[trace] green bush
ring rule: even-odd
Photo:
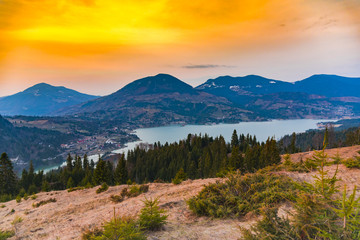
[[[38,195],[35,194],[31,195],[30,199],[31,198],[33,200],[37,199],[37,196]]]
[[[16,234],[12,231],[2,231],[0,228],[0,240],[5,240],[14,236]]]
[[[106,183],[103,183],[100,188],[99,187],[96,191],[97,194],[107,191],[109,187]]]
[[[19,203],[21,202],[21,196],[19,194],[16,198],[16,202]]]
[[[27,193],[25,193],[23,197],[25,199],[23,200],[28,200],[29,197]]]
[[[139,196],[140,194],[148,192],[149,188],[149,185],[146,185],[144,184],[139,186],[137,185],[133,185],[130,187],[130,191],[128,188],[124,188],[121,193],[120,195],[124,197],[126,196],[126,197],[130,198]]]
[[[296,193],[296,184],[288,177],[281,175],[269,173],[259,173],[248,174],[241,176],[240,173],[232,174],[228,175],[227,180],[223,183],[219,182],[205,186],[203,190],[198,195],[191,198],[187,201],[189,208],[198,215],[205,216],[210,216],[220,218],[234,216],[238,217],[243,216],[252,211],[259,214],[261,207],[270,207],[287,200],[294,201]]]
[[[350,158],[341,162],[348,168],[360,168],[360,157],[356,156],[354,158]]]
[[[37,208],[41,206],[52,202],[56,202],[57,200],[54,198],[49,198],[51,199],[41,201],[37,203],[33,203],[32,206],[35,208]]]
[[[110,221],[105,223],[102,231],[97,230],[93,232],[87,232],[83,234],[82,239],[87,240],[118,240],[122,239],[127,240],[146,240],[146,237],[135,219],[128,217],[123,217],[121,218],[115,218]]]
[[[0,206],[0,208],[5,208],[7,206],[3,204]]]
[[[177,173],[174,178],[173,180],[172,178],[172,183],[176,185],[180,184],[182,182],[187,179],[187,176],[182,167]]]
[[[71,192],[80,190],[84,190],[86,188],[84,187],[72,187],[74,188],[70,188],[66,191]]]
[[[301,192],[296,196],[296,201],[293,205],[294,211],[291,213],[289,218],[279,218],[277,209],[273,209],[263,212],[263,218],[249,229],[242,229],[243,235],[243,239],[248,240],[263,239],[270,240],[297,239],[306,240],[315,239],[319,240],[338,239],[360,239],[360,198],[356,198],[356,188],[354,188],[352,194],[348,194],[345,185],[342,198],[337,195],[338,189],[337,183],[339,180],[337,177],[337,170],[332,176],[328,176],[328,172],[324,168],[327,164],[327,156],[323,150],[315,153],[312,161],[317,163],[318,173],[311,184],[306,182],[300,188]]]
[[[110,198],[111,201],[115,203],[119,203],[123,201],[124,199],[124,197],[120,195],[111,195]]]
[[[140,215],[139,218],[139,223],[142,228],[153,231],[161,229],[161,228],[166,222],[168,216],[166,215],[166,211],[162,209],[160,209],[158,205],[159,201],[159,199],[157,198],[153,200],[144,198],[146,199],[142,202],[145,204],[145,207],[141,209]]]

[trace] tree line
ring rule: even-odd
[[[158,181],[170,182],[180,170],[190,179],[215,177],[228,171],[239,170],[243,173],[252,172],[267,166],[280,163],[280,148],[274,138],[269,138],[264,142],[258,142],[255,136],[239,134],[234,130],[230,143],[226,143],[225,139],[221,136],[214,138],[207,135],[193,135],[189,134],[187,138],[178,142],[161,144],[157,142],[147,149],[139,146],[127,153],[127,157],[120,155],[116,163],[101,159],[96,163],[85,155],[81,157],[68,155],[65,166],[47,173],[40,171],[36,172],[31,161],[29,168],[22,171],[21,176],[17,177],[7,154],[3,153],[0,158],[0,201],[7,201],[18,195],[22,196],[26,194],[30,195],[41,191],[62,190],[77,187],[90,187],[105,183],[109,185],[125,184],[131,182],[140,183]]]

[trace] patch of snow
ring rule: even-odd
[[[236,85],[234,86],[230,86],[229,89],[236,92],[240,90],[240,87]]]
[[[260,85],[256,85],[257,88],[262,88],[262,86]]]
[[[271,81],[268,83],[272,84],[276,84],[276,82],[275,81]]]
[[[41,95],[40,93],[39,95],[39,90],[37,90],[34,92],[34,96],[36,96],[36,97]]]

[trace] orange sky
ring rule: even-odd
[[[129,82],[138,78],[163,72],[172,74],[194,86],[209,78],[224,75],[239,76],[249,74],[256,74],[287,81],[295,81],[317,73],[330,73],[348,76],[360,76],[360,0],[352,0],[195,0],[189,1],[167,0],[0,0],[0,96],[14,93],[40,82],[69,87],[87,93],[102,95],[114,92]]]

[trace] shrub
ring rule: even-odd
[[[128,196],[128,190],[129,189],[126,188],[122,189],[122,190],[120,194],[121,197],[126,198],[124,197]]]
[[[109,187],[106,183],[103,183],[100,188],[99,187],[96,191],[97,194],[107,191]]]
[[[31,195],[30,199],[31,198],[33,200],[37,199],[37,196],[38,195],[35,194]]]
[[[205,186],[198,195],[191,198],[187,201],[190,210],[199,215],[220,218],[232,216],[242,216],[252,211],[259,213],[261,207],[270,207],[287,200],[294,201],[296,193],[295,183],[289,178],[285,176],[269,173],[259,173],[248,174],[241,176],[240,173],[232,174],[228,175],[227,180],[223,183],[219,182]]]
[[[84,190],[86,188],[82,187],[72,187],[74,188],[70,188],[66,191],[71,192],[80,190]]]
[[[360,168],[360,157],[356,156],[354,158],[350,158],[341,162],[348,168]]]
[[[103,231],[96,230],[96,232],[88,232],[82,235],[82,239],[91,240],[105,240],[112,239],[116,240],[120,239],[129,240],[145,240],[146,237],[136,221],[130,217],[123,217],[121,218],[115,218],[110,221],[105,223],[103,227]]]
[[[86,230],[86,231],[82,233],[82,235],[81,239],[84,240],[89,240],[96,239],[96,237],[101,237],[103,233],[103,230],[99,228],[95,228],[92,230]]]
[[[181,183],[182,182],[187,179],[187,176],[182,167],[177,173],[174,178],[173,180],[172,178],[172,183],[176,185]]]
[[[35,208],[37,208],[41,206],[52,202],[56,202],[57,200],[54,198],[50,198],[50,199],[38,202],[39,203],[34,203],[31,205]]]
[[[111,195],[110,198],[111,201],[115,203],[119,203],[123,201],[124,199],[124,197],[120,195]]]
[[[0,228],[0,240],[5,240],[14,236],[16,234],[12,231],[2,231]]]
[[[141,209],[141,212],[139,218],[139,222],[141,227],[147,230],[151,230],[152,231],[161,229],[161,228],[166,222],[168,215],[166,215],[166,211],[162,209],[159,208],[158,203],[159,203],[159,199],[157,198],[153,200],[144,198],[146,199],[142,202],[145,204],[145,207]]]
[[[337,170],[332,176],[328,176],[328,172],[323,169],[326,164],[327,156],[323,150],[315,153],[312,161],[317,163],[318,173],[314,178],[314,183],[305,183],[297,197],[294,206],[294,211],[291,215],[291,220],[278,217],[276,209],[264,212],[262,220],[258,221],[250,230],[242,229],[244,240],[267,239],[271,240],[294,239],[300,239],[305,240],[316,239],[320,240],[335,239],[360,239],[360,218],[359,214],[360,208],[359,202],[360,198],[356,199],[356,187],[351,194],[348,194],[345,187],[342,198],[335,194],[338,192],[336,183],[340,180],[337,177]]]
[[[21,202],[21,196],[19,194],[16,198],[16,202],[19,203]]]
[[[126,194],[126,196],[130,198],[139,196],[140,194],[148,192],[149,188],[149,185],[139,185],[141,186],[135,185],[133,185],[131,186],[129,192],[127,188],[124,189],[126,189],[126,193],[124,192],[121,194]]]
[[[23,196],[27,193],[26,192],[24,188],[21,188],[18,195],[22,197],[25,197]]]
[[[3,204],[3,205],[0,206],[0,208],[5,208],[7,206]]]
[[[28,200],[29,197],[27,193],[25,193],[23,197],[25,199],[23,200]]]
[[[13,225],[18,224],[16,223],[20,223],[24,220],[20,217],[18,216],[17,215],[11,223]]]

